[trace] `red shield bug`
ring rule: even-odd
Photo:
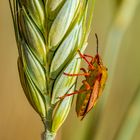
[[[83,54],[79,51],[78,51],[81,58],[85,60],[87,62],[88,66],[88,70],[87,70],[83,68],[79,69],[81,70],[85,73],[79,74],[75,74],[63,73],[67,76],[85,76],[85,80],[82,81],[83,84],[82,85],[79,90],[78,90],[74,92],[69,94],[66,94],[63,96],[59,98],[62,99],[68,96],[75,95],[73,94],[78,94],[76,104],[76,108],[77,116],[80,117],[78,116],[83,117],[80,119],[83,119],[86,115],[95,105],[104,88],[106,82],[107,76],[107,68],[104,66],[103,65],[102,61],[98,53],[98,38],[97,34],[95,34],[97,42],[97,54],[93,57],[89,55]],[[88,59],[90,58],[91,60],[89,61]]]

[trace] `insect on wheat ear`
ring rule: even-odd
[[[97,42],[97,52],[95,56],[95,57],[90,56],[92,55],[83,54],[79,51],[78,51],[81,58],[88,64],[88,68],[87,69],[83,68],[79,69],[83,71],[83,73],[81,74],[75,74],[63,73],[67,76],[85,76],[85,79],[81,82],[83,83],[80,88],[80,89],[74,92],[69,94],[65,94],[64,96],[60,97],[60,99],[64,99],[66,97],[73,95],[78,94],[76,104],[76,108],[77,116],[79,116],[83,119],[86,115],[95,105],[104,88],[105,82],[106,84],[107,74],[107,68],[104,66],[103,65],[102,61],[98,53],[98,38],[97,34],[95,34]],[[89,62],[88,58],[92,59]]]
[[[87,46],[87,40],[91,29],[94,7],[94,0],[39,0],[8,0],[9,2],[15,33],[15,38],[17,43],[18,53],[18,66],[20,81],[25,94],[29,102],[33,108],[39,115],[43,121],[44,127],[43,140],[54,140],[57,133],[59,129],[66,119],[70,110],[73,98],[72,96],[58,103],[59,100],[58,97],[67,93],[70,93],[74,91],[77,80],[77,77],[67,77],[71,74],[63,74],[62,71],[64,70],[69,73],[78,73],[80,64],[80,59],[77,59],[77,48],[80,48],[83,52]],[[82,74],[86,77],[90,76],[89,72]],[[91,87],[87,85],[87,90]],[[90,67],[93,69],[91,64],[89,63]],[[73,74],[70,76],[78,76]],[[77,94],[80,92],[79,90]]]

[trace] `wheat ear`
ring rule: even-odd
[[[77,51],[79,49],[83,52],[87,45],[87,38],[89,34],[91,23],[94,4],[94,0],[13,0],[9,1],[12,15],[14,26],[19,55],[18,60],[18,66],[21,83],[24,90],[26,96],[29,102],[35,110],[41,117],[43,121],[45,128],[45,132],[42,140],[53,140],[55,136],[57,131],[62,124],[66,118],[70,110],[73,97],[72,96],[61,100],[58,98],[65,94],[73,92],[75,89],[76,77],[69,77],[64,75],[63,72],[70,73],[78,73],[81,59],[80,61]]]

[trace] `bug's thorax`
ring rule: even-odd
[[[90,86],[93,87],[93,86],[95,82],[95,81],[100,74],[101,74],[101,70],[102,62],[98,54],[96,54],[96,56],[90,61],[92,62],[90,62],[93,67],[92,69],[89,65],[88,70],[88,72],[90,76],[87,76],[86,79]]]

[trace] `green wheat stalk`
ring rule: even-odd
[[[72,102],[73,97],[72,96],[60,101],[59,97],[63,96],[65,94],[73,92],[75,90],[76,82],[76,77],[69,77],[64,75],[63,72],[70,73],[79,73],[80,61],[79,56],[77,53],[78,48],[83,52],[87,45],[87,40],[90,30],[91,23],[93,15],[94,0],[13,0],[9,1],[12,15],[14,26],[19,55],[18,60],[18,66],[21,83],[26,96],[31,105],[40,116],[41,117],[45,127],[45,131],[43,136],[43,140],[53,140],[59,128],[62,124],[66,118],[70,110]]]
[[[111,94],[111,89],[115,72],[115,71],[117,64],[118,56],[121,48],[121,44],[123,39],[131,24],[135,15],[137,8],[140,3],[140,1],[138,0],[122,0],[119,8],[116,14],[109,31],[108,37],[107,39],[106,50],[104,54],[104,61],[106,62],[108,69],[109,75],[108,79],[108,83],[106,87],[105,92],[106,93],[100,107],[99,106],[97,114],[98,118],[98,123],[97,121],[95,122],[97,127],[96,128],[96,133],[93,137],[93,139],[98,140],[103,139],[108,132],[109,131],[106,131],[109,125],[107,121],[104,121],[105,115],[105,106],[108,100],[109,94]],[[112,131],[111,136],[114,135]]]

